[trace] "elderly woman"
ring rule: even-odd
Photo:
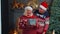
[[[28,6],[26,8],[25,6],[25,11],[23,15],[20,17],[19,16],[18,23],[18,29],[22,29],[23,30],[22,34],[38,34],[36,33],[37,25],[37,18],[34,14],[33,16],[32,10],[33,11],[32,7]]]

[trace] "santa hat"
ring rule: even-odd
[[[48,7],[48,5],[45,1],[40,4],[40,8],[41,8],[46,11]]]
[[[26,9],[24,10],[31,10],[32,12],[33,8],[29,6],[28,6],[24,8]]]

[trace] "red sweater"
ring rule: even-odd
[[[23,34],[37,34],[37,30],[36,32],[37,26],[35,25],[36,26],[32,25],[33,26],[29,25],[27,24],[29,24],[28,21],[30,19],[36,19],[38,18],[34,15],[29,17],[25,16],[21,16],[20,19],[20,21],[19,25],[20,27],[18,28],[23,29]],[[37,24],[37,19],[36,22]]]
[[[41,34],[44,32],[46,33],[47,29],[48,31],[49,23],[49,17],[45,18],[46,19],[42,18],[39,18],[38,24],[37,22],[39,28],[37,30],[38,33]]]

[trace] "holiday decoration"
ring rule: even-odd
[[[24,3],[20,3],[18,4],[19,8],[24,8],[25,4]]]
[[[14,0],[12,6],[14,8],[18,8],[18,4],[20,4],[15,0]]]
[[[30,0],[25,4],[22,2],[17,2],[17,0],[14,0],[12,4],[13,9],[16,8],[24,8],[24,6],[32,6],[34,10],[35,9],[38,8],[38,1],[36,0]]]
[[[27,2],[27,6],[32,6],[34,10],[35,9],[38,8],[38,1],[36,0],[30,0]]]
[[[16,8],[24,8],[25,4],[24,6],[24,3],[19,3],[15,0],[14,0],[12,5],[13,9]]]

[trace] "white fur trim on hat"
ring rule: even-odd
[[[46,11],[48,9],[46,8],[42,5],[40,5],[40,9],[41,8]]]
[[[33,8],[29,6],[28,6],[24,8],[26,9],[24,10],[31,10],[32,12]]]

